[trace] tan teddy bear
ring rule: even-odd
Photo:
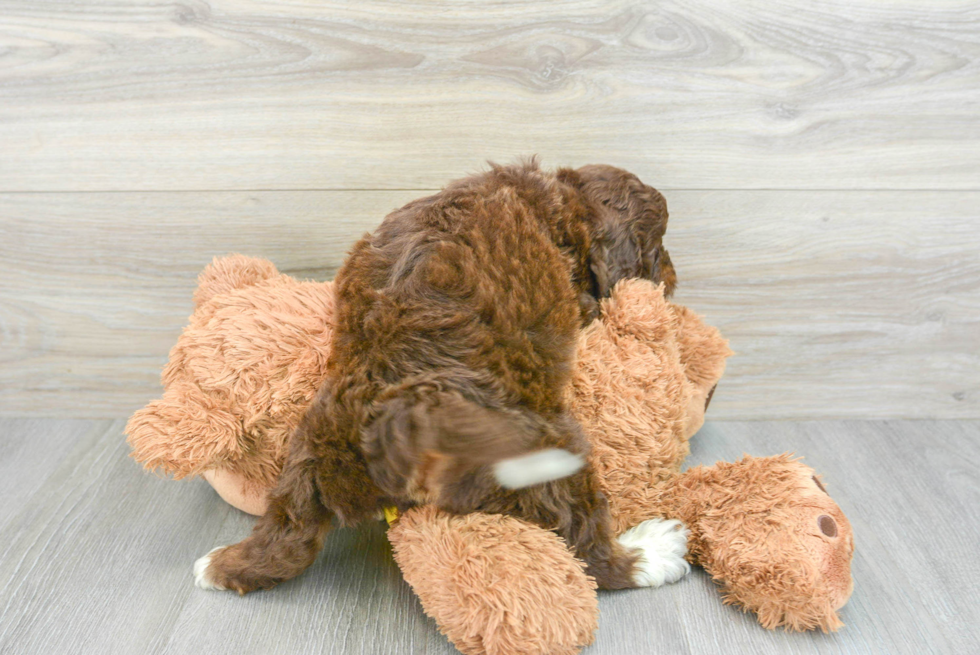
[[[730,351],[721,336],[689,310],[665,301],[661,288],[641,279],[621,282],[602,304],[602,316],[580,333],[577,370],[570,389],[573,410],[593,444],[589,462],[596,468],[619,532],[650,518],[680,519],[690,530],[688,558],[713,576],[727,601],[757,613],[765,628],[836,630],[841,624],[837,612],[851,595],[850,561],[854,546],[849,523],[809,468],[786,455],[680,470]],[[238,255],[215,259],[200,276],[194,311],[163,372],[164,396],[133,415],[126,429],[136,460],[178,478],[203,475],[227,502],[254,515],[264,510],[266,492],[275,484],[292,431],[322,381],[330,347],[333,283],[300,282],[280,273],[267,261]],[[510,517],[479,514],[455,516],[424,506],[395,519],[388,534],[403,574],[441,629],[463,653],[575,653],[591,642],[598,622],[595,583],[584,574],[584,567],[553,533]]]

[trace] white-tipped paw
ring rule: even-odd
[[[216,547],[204,556],[196,560],[193,568],[195,580],[195,585],[200,588],[207,590],[225,590],[225,587],[217,584],[210,580],[208,576],[208,568],[210,564],[212,554],[224,547]]]
[[[639,550],[640,554],[634,575],[634,582],[639,586],[655,587],[677,581],[690,571],[690,565],[684,558],[687,552],[687,543],[689,531],[680,521],[672,520],[652,519],[639,524],[619,536],[619,542],[625,547]]]

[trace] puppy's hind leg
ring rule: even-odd
[[[237,544],[214,550],[198,560],[194,568],[196,584],[205,589],[233,590],[244,594],[256,589],[266,589],[298,575],[315,561],[335,514],[347,522],[354,522],[362,513],[362,499],[370,496],[371,485],[363,465],[351,448],[334,436],[336,429],[328,408],[318,398],[307,412],[290,442],[290,451],[276,487],[271,493],[267,511],[256,523],[250,536]],[[329,442],[322,452],[314,452],[314,442],[322,440],[324,434]],[[324,490],[333,495],[324,498]]]
[[[614,589],[661,585],[679,580],[691,569],[685,559],[688,531],[677,521],[648,520],[617,538],[613,532],[607,501],[596,486],[591,469],[585,469],[566,481],[551,483],[571,493],[570,518],[565,526],[558,531],[586,564],[586,572],[595,577],[599,588]]]
[[[257,521],[250,536],[239,543],[230,546],[216,548],[194,563],[195,584],[203,589],[232,590],[244,594],[257,589],[266,589],[300,574],[314,561],[322,546],[323,538],[331,524],[332,513],[321,503],[316,485],[315,462],[305,454],[305,448],[298,448],[294,438],[295,453],[291,452],[275,489],[271,492],[267,510]]]

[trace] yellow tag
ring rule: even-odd
[[[393,524],[399,517],[399,513],[397,507],[384,507],[384,513],[385,519],[389,525]]]

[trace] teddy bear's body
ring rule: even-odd
[[[853,544],[846,518],[807,467],[789,457],[753,458],[680,472],[690,437],[702,425],[705,408],[730,352],[718,332],[688,310],[665,301],[662,289],[645,280],[627,280],[616,286],[597,320],[580,333],[576,371],[567,392],[572,409],[592,444],[591,459],[620,533],[649,518],[677,518],[690,528],[689,558],[703,566],[721,586],[726,600],[757,612],[765,627],[836,629],[841,625],[837,613],[851,592],[849,565]],[[126,429],[137,461],[179,477],[204,475],[228,502],[255,515],[261,513],[283,462],[290,434],[324,378],[331,337],[332,283],[300,282],[281,274],[266,260],[232,256],[215,260],[201,275],[192,318],[173,350],[163,376],[165,395],[134,415]],[[395,522],[389,533],[396,559],[428,612],[459,648],[467,653],[574,653],[591,641],[596,624],[595,585],[556,535],[513,518],[487,515],[450,516],[430,508],[416,508]]]

